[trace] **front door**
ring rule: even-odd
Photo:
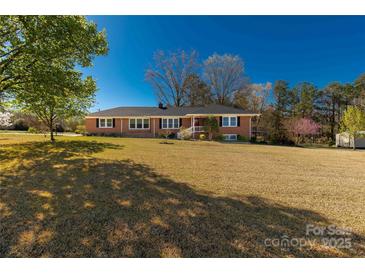
[[[195,121],[194,126],[203,126],[204,124],[204,118],[195,118]]]

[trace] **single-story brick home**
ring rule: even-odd
[[[190,133],[192,138],[196,138],[200,134],[204,133],[204,120],[209,116],[215,116],[219,124],[219,134],[223,135],[226,140],[237,140],[237,136],[251,137],[251,118],[259,114],[248,112],[238,108],[220,105],[173,107],[164,107],[160,103],[158,107],[119,107],[96,112],[89,114],[86,118],[86,132],[93,134],[109,134],[132,137],[157,137],[168,134],[176,134],[177,138],[184,131]]]

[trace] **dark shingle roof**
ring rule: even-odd
[[[91,113],[87,116],[92,117],[110,117],[139,116],[183,116],[191,114],[207,114],[205,115],[214,114],[250,114],[255,115],[256,113],[249,112],[238,108],[228,106],[220,105],[210,105],[206,106],[197,106],[175,107],[170,107],[163,109],[156,107],[120,107],[104,110],[97,112]]]

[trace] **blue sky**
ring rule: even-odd
[[[107,57],[96,57],[93,68],[82,69],[86,75],[92,75],[96,79],[99,90],[96,97],[97,103],[91,110],[103,109],[119,106],[152,106],[157,104],[153,89],[144,79],[144,72],[152,62],[153,53],[157,50],[173,51],[177,49],[198,50],[201,62],[213,53],[228,53],[238,55],[244,60],[246,74],[254,83],[274,82],[279,79],[286,80],[292,85],[304,81],[312,82],[320,88],[333,81],[351,82],[359,75],[365,71],[365,17],[345,16],[89,16],[88,18],[97,23],[99,29],[106,28],[110,51]]]

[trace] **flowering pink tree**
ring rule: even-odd
[[[320,124],[319,124],[308,118],[301,118],[296,120],[295,120],[290,123],[289,124],[288,130],[294,135],[296,139],[296,143],[298,143],[300,138],[302,137],[309,136],[313,136],[319,133],[320,128],[321,128]]]

